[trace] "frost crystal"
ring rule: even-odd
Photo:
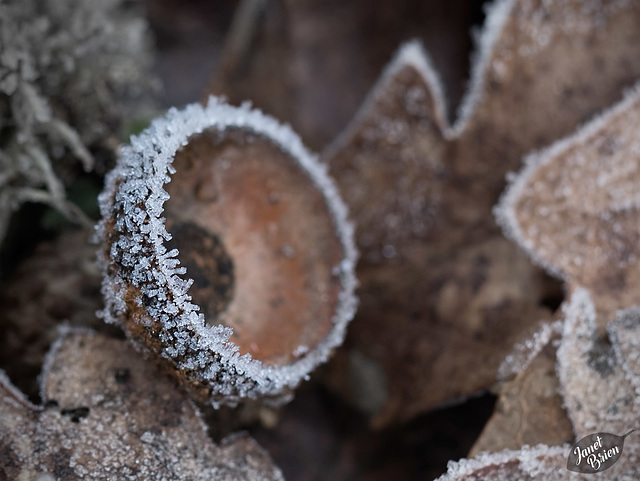
[[[449,462],[447,473],[436,480],[438,481],[532,481],[541,477],[550,481],[556,481],[568,479],[582,479],[575,476],[571,478],[564,473],[568,448],[539,445],[534,447],[526,446],[517,451],[507,450],[496,453],[483,453],[472,459],[464,459],[457,462]]]
[[[93,160],[88,148],[98,145],[107,146],[110,138],[117,134],[125,112],[123,99],[140,96],[145,70],[149,63],[149,48],[144,21],[124,6],[124,0],[5,0],[0,5],[0,134],[0,241],[3,237],[9,216],[22,202],[45,202],[74,218],[81,216],[80,211],[65,199],[65,188],[59,174],[70,168],[68,158],[79,159],[86,170],[92,168]]]
[[[182,375],[199,386],[212,401],[233,403],[242,398],[277,397],[294,387],[318,364],[325,361],[333,348],[343,341],[346,326],[356,308],[354,268],[356,253],[352,238],[354,229],[347,220],[347,211],[324,167],[306,150],[297,136],[287,127],[247,105],[236,108],[211,97],[206,108],[193,104],[180,111],[172,108],[165,118],[155,120],[147,131],[132,139],[131,146],[123,148],[117,167],[107,176],[105,189],[99,198],[103,219],[97,228],[97,236],[103,243],[99,258],[103,273],[103,292],[107,308],[102,313],[106,321],[123,325],[128,334],[166,360]],[[220,136],[228,131],[240,132],[270,141],[294,160],[322,194],[338,237],[343,259],[337,272],[340,288],[330,330],[322,339],[306,351],[298,349],[299,358],[289,364],[279,366],[266,364],[248,354],[240,355],[239,347],[230,339],[235,331],[222,325],[212,326],[192,299],[193,281],[180,277],[191,273],[178,266],[180,257],[176,249],[168,250],[167,245],[172,238],[163,215],[169,195],[163,186],[178,174],[172,164],[179,149],[184,152],[192,139],[205,132]],[[280,244],[279,255],[287,260],[303,254]],[[197,188],[196,196],[216,198],[216,193]],[[218,165],[223,171],[226,165],[223,158]],[[137,298],[136,304],[126,303],[132,298]],[[270,195],[272,203],[280,201]],[[244,197],[252,193],[242,190]],[[252,288],[264,289],[254,283]]]

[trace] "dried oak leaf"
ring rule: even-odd
[[[637,134],[637,126],[640,121],[640,90],[637,86],[624,100],[582,128],[577,133],[526,159],[526,166],[513,180],[495,211],[507,234],[523,247],[536,262],[573,286],[578,285],[587,288],[593,297],[602,323],[601,329],[612,319],[618,309],[640,304],[640,229],[639,225],[640,139]]]
[[[100,293],[100,273],[95,263],[95,246],[89,242],[91,234],[86,229],[62,233],[54,240],[40,243],[31,255],[23,261],[1,287],[0,296],[0,365],[30,399],[36,399],[38,394],[37,377],[41,369],[45,354],[58,336],[58,327],[63,323],[73,326],[81,326],[104,331],[106,326],[95,314],[103,305]]]
[[[630,364],[637,355],[617,348],[640,340],[640,330],[636,327],[640,318],[640,312],[636,307],[620,311],[614,321],[609,323],[608,330],[620,334],[625,325],[632,327],[626,329],[623,343],[610,334],[603,336],[598,333],[597,312],[589,292],[581,288],[576,288],[565,308],[565,323],[562,342],[558,352],[558,373],[561,383],[564,400],[576,434],[576,440],[594,432],[609,432],[615,434],[623,434],[636,427],[637,421],[640,414],[640,402],[639,393],[634,389],[633,380],[638,378],[640,371],[629,371]],[[630,443],[636,446],[635,455],[638,462],[640,454],[640,443]],[[640,474],[640,464],[636,463],[638,474]]]
[[[573,440],[573,429],[563,405],[563,400],[559,393],[560,385],[556,373],[556,353],[561,323],[544,324],[536,336],[541,346],[530,346],[537,354],[527,362],[514,379],[504,383],[499,389],[499,396],[492,416],[469,452],[469,458],[483,451],[495,452],[507,449],[518,449],[524,445],[535,445],[539,444],[560,445]],[[536,343],[535,337],[531,342]]]
[[[610,335],[604,338],[599,335],[596,309],[586,289],[576,288],[564,306],[565,321],[561,346],[558,352],[558,364],[557,371],[561,382],[564,401],[578,439],[595,432],[603,432],[622,435],[636,427],[640,413],[640,394],[636,388],[640,373],[636,362],[638,358],[637,350],[628,351],[627,347],[640,345],[640,309],[632,308],[620,312],[615,320],[609,324]],[[566,469],[571,444],[553,447],[539,445],[533,448],[526,446],[517,451],[503,451],[495,453],[484,453],[473,459],[450,463],[447,473],[437,481],[486,481],[518,480],[525,481],[544,478],[550,481],[588,480],[593,479],[592,475],[579,475]],[[640,476],[640,443],[630,437],[619,459],[604,475],[608,479],[619,481],[637,480]]]
[[[181,111],[173,109],[124,148],[115,169],[109,174],[100,201],[103,218],[97,230],[102,244],[98,257],[103,270],[104,318],[123,327],[130,338],[147,349],[202,402],[235,404],[239,399],[258,398],[280,401],[340,344],[355,309],[355,251],[352,226],[346,221],[347,211],[324,167],[307,151],[293,131],[248,106],[234,108],[212,97],[207,108],[194,104]]]
[[[151,363],[145,362],[128,342],[109,338],[87,331],[67,330],[52,348],[43,372],[42,386],[43,406],[39,407],[29,404],[0,371],[0,479],[65,480],[142,479],[191,480],[229,479],[236,480],[283,480],[282,475],[256,443],[247,437],[230,438],[217,447],[208,438],[198,412],[191,402]]]
[[[640,313],[637,296],[637,263],[634,238],[638,236],[633,217],[637,215],[636,185],[639,179],[639,143],[634,134],[640,112],[640,91],[636,88],[621,102],[571,136],[527,159],[527,165],[513,181],[496,211],[508,233],[547,269],[566,280],[573,292],[569,301],[564,306],[564,321],[562,342],[557,354],[562,397],[577,439],[593,433],[603,432],[622,435],[635,428],[640,414],[640,368],[638,364],[640,340]],[[637,479],[640,474],[640,444],[630,441],[619,460],[607,473],[608,479]],[[561,469],[562,458],[555,479],[573,479],[575,475]]]
[[[244,0],[238,7],[221,57],[220,64],[208,93],[227,96],[233,104],[249,99],[266,112],[290,123],[312,148],[322,148],[340,132],[355,112],[398,44],[416,36],[429,47],[448,87],[448,94],[456,100],[461,97],[471,41],[468,30],[478,6],[465,0],[397,0],[392,3],[363,0]]]
[[[560,292],[501,234],[490,213],[504,187],[505,174],[518,166],[522,155],[572,131],[581,122],[619,98],[623,87],[631,84],[640,74],[640,60],[637,55],[640,33],[635,24],[640,15],[640,4],[631,2],[504,0],[495,2],[487,14],[469,90],[454,125],[447,124],[442,87],[424,52],[414,43],[403,47],[348,128],[324,156],[357,225],[357,244],[362,254],[358,267],[361,303],[339,363],[335,364],[331,384],[373,415],[376,426],[408,419],[418,413],[485,388],[494,383],[497,368],[521,333],[550,313],[542,304]],[[357,380],[366,387],[355,389]]]
[[[599,313],[600,335],[594,334],[599,340],[599,351],[595,349],[592,354],[604,370],[612,358],[607,352],[612,348],[603,331],[618,309],[638,304],[635,242],[638,232],[632,218],[637,215],[634,189],[639,177],[637,150],[640,145],[635,139],[635,129],[640,111],[638,91],[630,93],[627,99],[581,129],[577,133],[541,152],[527,158],[526,167],[513,180],[496,211],[508,234],[527,250],[535,260],[573,286],[582,285],[588,287],[595,301]],[[576,389],[568,389],[569,396]],[[624,357],[629,357],[632,353],[626,352]],[[542,436],[545,430],[539,426]]]

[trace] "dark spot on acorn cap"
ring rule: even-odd
[[[193,223],[181,222],[168,225],[173,238],[166,244],[169,249],[177,248],[180,252],[179,257],[182,266],[186,267],[187,273],[185,277],[193,279],[194,283],[189,291],[194,303],[200,307],[207,321],[215,320],[217,315],[225,310],[232,298],[234,286],[234,267],[233,262],[218,236]]]

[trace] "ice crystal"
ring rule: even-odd
[[[66,330],[52,348],[43,372],[42,383],[43,406],[31,406],[0,372],[0,479],[73,480],[102,480],[106,479],[139,480],[203,480],[222,479],[251,481],[283,479],[279,470],[273,466],[266,454],[247,436],[227,439],[219,446],[214,445],[208,437],[198,411],[152,364],[145,361],[127,342],[108,338],[86,331]]]
[[[70,162],[66,159],[80,160],[85,169],[91,169],[94,162],[89,148],[98,145],[106,148],[110,138],[117,134],[126,110],[123,100],[141,94],[137,89],[148,83],[143,76],[149,63],[149,48],[145,22],[130,9],[125,8],[123,0],[5,0],[0,5],[0,131],[3,135],[0,144],[0,241],[12,212],[23,202],[45,202],[76,219],[82,216],[78,208],[66,200],[65,189],[60,173]]]
[[[127,308],[124,298],[130,286],[139,291],[139,307],[145,310],[144,325],[152,339],[148,345],[181,372],[187,371],[190,377],[208,387],[212,400],[232,403],[244,397],[280,396],[288,389],[296,386],[318,364],[325,361],[333,348],[342,342],[347,324],[356,307],[354,268],[356,252],[352,239],[353,229],[347,218],[347,211],[323,165],[307,150],[292,130],[247,105],[237,108],[211,97],[206,108],[193,104],[180,111],[171,108],[165,118],[155,120],[149,129],[131,140],[131,146],[123,148],[117,167],[107,176],[105,189],[100,198],[102,220],[97,229],[98,236],[107,248],[98,254],[103,273],[103,291],[106,307],[102,314],[106,321],[123,325],[123,317]],[[297,350],[300,357],[290,364],[276,367],[265,364],[247,354],[240,356],[237,345],[230,341],[232,331],[229,327],[208,325],[203,315],[192,301],[189,292],[192,281],[181,277],[186,272],[179,266],[177,249],[167,251],[166,244],[172,236],[166,229],[162,206],[169,197],[164,187],[175,171],[171,163],[179,148],[188,144],[189,138],[205,131],[224,132],[228,129],[238,129],[267,138],[299,164],[323,195],[340,241],[344,257],[337,272],[342,287],[330,331],[317,345],[307,351]]]

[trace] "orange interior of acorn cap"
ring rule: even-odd
[[[189,292],[210,325],[225,324],[233,329],[232,341],[238,345],[242,354],[247,353],[271,365],[287,365],[319,343],[331,329],[341,283],[334,269],[342,259],[343,251],[323,195],[291,157],[266,138],[237,129],[230,129],[223,133],[208,131],[190,138],[189,143],[178,151],[173,162],[176,172],[165,188],[171,197],[165,204],[166,228],[174,237],[168,244],[169,248],[178,248],[181,265],[188,269],[185,277],[195,279]]]

